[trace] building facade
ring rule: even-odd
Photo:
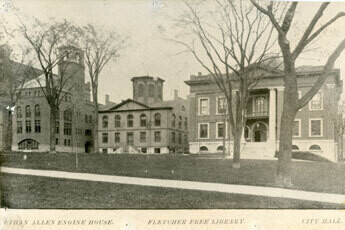
[[[94,108],[90,98],[90,83],[85,83],[84,64],[84,59],[83,52],[79,49],[71,46],[60,48],[60,52],[67,52],[68,54],[59,66],[59,73],[55,76],[57,81],[60,79],[61,72],[60,69],[63,69],[65,75],[69,75],[69,78],[65,85],[61,94],[62,100],[60,104],[55,126],[56,131],[55,142],[57,152],[91,152],[93,144],[92,140],[94,119]],[[27,82],[21,91],[21,95],[16,105],[13,120],[13,141],[12,150],[19,151],[37,151],[42,152],[49,151],[50,145],[50,108],[41,87],[45,86],[44,74],[37,78]]]
[[[241,154],[243,158],[273,158],[279,147],[280,121],[283,107],[284,87],[282,72],[275,70],[264,68],[264,76],[251,93],[247,106],[246,115],[246,122],[242,138]],[[192,75],[190,79],[184,83],[190,86],[190,149],[191,153],[207,152],[214,153],[223,151],[223,136],[225,135],[226,142],[225,149],[232,151],[233,138],[230,131],[231,127],[226,123],[226,107],[224,107],[224,97],[222,93],[214,82],[211,76],[198,74],[197,76]],[[324,157],[332,161],[337,161],[337,139],[334,128],[331,111],[338,107],[338,102],[342,89],[342,83],[339,70],[333,70],[321,89],[307,105],[298,111],[294,124],[293,139],[293,150],[309,151]],[[312,86],[321,73],[322,67],[305,66],[298,69],[298,98],[302,97]]]
[[[148,76],[132,77],[133,87],[133,99],[128,99],[109,108],[100,110],[99,121],[99,141],[100,151],[104,153],[137,153],[150,154],[179,153],[188,152],[188,113],[189,113],[187,100],[180,98],[175,92],[175,99],[168,101],[163,101],[163,86],[164,80],[160,78],[155,78]]]

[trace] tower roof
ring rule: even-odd
[[[161,79],[163,78],[148,76],[148,75],[146,76],[137,76],[132,78],[131,81],[140,80],[150,80],[163,82],[166,80]]]

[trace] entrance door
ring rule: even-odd
[[[265,124],[264,126],[264,124],[260,122],[261,123],[256,123],[253,128],[253,136],[254,142],[266,142],[267,140],[267,128]]]
[[[257,142],[261,142],[261,131],[255,131],[254,136],[254,141]]]

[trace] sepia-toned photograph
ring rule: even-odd
[[[345,3],[271,1],[257,0],[54,0],[0,0],[0,204],[3,209],[96,209],[122,210],[257,209],[294,209],[337,210],[345,208],[345,168],[344,159],[345,117],[345,98],[343,82],[345,71]],[[244,219],[220,220],[215,224],[241,224]],[[151,219],[147,225],[161,225],[164,221]]]

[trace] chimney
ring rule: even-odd
[[[201,76],[203,74],[200,72],[198,72],[198,76]]]
[[[174,92],[174,97],[175,99],[178,98],[178,90],[175,89]]]
[[[107,94],[105,96],[105,104],[108,105],[109,103],[110,96]]]

